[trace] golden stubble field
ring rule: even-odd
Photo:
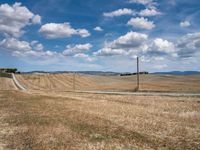
[[[14,84],[12,79],[11,78],[1,77],[0,78],[0,90],[16,90],[17,89]]]
[[[47,74],[43,75],[17,75],[17,78],[21,84],[25,86],[28,90],[24,92],[17,90],[10,78],[0,78],[0,150],[9,149],[18,149],[22,150],[33,149],[50,149],[99,150],[106,149],[110,150],[121,149],[175,149],[179,150],[190,149],[200,149],[200,97],[145,96],[123,95],[91,94],[68,92],[73,90],[73,76],[69,74],[58,74],[54,75]],[[146,75],[141,77],[142,81],[141,86],[142,90],[190,92],[195,93],[199,93],[200,89],[200,76],[164,76]],[[76,75],[76,88],[83,90],[93,90],[132,91],[135,87],[135,77],[116,77]]]
[[[186,149],[200,149],[200,97],[194,97],[138,96],[131,96],[96,94],[79,94],[70,92],[54,93],[50,93],[34,94],[17,91],[0,91],[0,148],[5,149],[78,149],[76,150],[98,149],[177,149],[181,150]]]
[[[40,74],[42,75],[34,74],[27,74],[17,75],[17,78],[21,84],[25,87],[30,90],[42,90],[47,91],[51,90],[56,91],[72,91],[74,88],[74,84],[76,90],[91,91],[97,91],[95,90],[104,91],[135,91],[136,87],[136,76],[102,76],[92,75],[76,74],[75,78],[75,82],[73,83],[74,79],[73,74],[69,74],[65,73],[66,74]],[[147,75],[140,75],[140,91],[150,91],[173,92],[181,92],[200,93],[200,76],[198,75],[181,76],[173,75],[154,75],[151,74]]]

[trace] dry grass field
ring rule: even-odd
[[[64,91],[72,91],[73,89],[73,74],[49,74],[35,75],[37,74],[31,75],[24,74],[22,75],[17,75],[17,78],[20,82],[25,87],[32,90],[45,90]],[[109,76],[104,76],[84,75],[76,74],[75,79],[75,86],[76,90],[99,90],[120,91],[130,91],[134,89],[135,88],[135,84],[130,82],[130,81],[118,76],[113,76],[107,77]]]
[[[16,90],[16,88],[14,84],[12,79],[10,78],[4,77],[0,77],[0,90]]]
[[[200,76],[196,76],[192,75],[188,76],[164,75],[154,75],[148,74],[150,75],[141,75],[140,78],[141,81],[140,88],[141,91],[152,91],[175,92],[185,92],[200,93]],[[136,76],[129,76],[125,77],[117,76],[103,76],[89,75],[85,75],[77,74],[75,78],[75,86],[76,90],[85,90],[85,91],[89,90],[112,91],[134,91],[136,87]],[[65,91],[73,91],[73,74],[48,74],[36,75],[24,74],[22,75],[17,75],[17,79],[19,80],[22,85],[28,89],[35,90],[44,90]]]
[[[91,149],[138,149],[176,149],[180,150],[189,149],[200,149],[200,98],[196,97],[178,97],[132,96],[128,96],[96,94],[87,94],[63,93],[63,96],[59,96],[52,93],[46,93],[46,95],[34,94],[29,94],[17,91],[1,91],[0,94],[0,149],[60,149],[84,150]]]
[[[33,149],[41,150],[46,149],[94,150],[100,150],[104,149],[108,150],[141,149],[161,149],[165,150],[172,149],[182,150],[187,149],[200,149],[200,97],[184,97],[154,96],[115,95],[66,92],[72,90],[73,85],[71,81],[73,76],[69,74],[47,75],[18,75],[17,78],[29,91],[23,92],[16,90],[11,78],[0,78],[0,150],[9,149],[18,149],[22,150]],[[145,90],[151,88],[151,90],[177,91],[198,92],[200,88],[198,84],[200,76],[187,77],[189,76],[160,76],[150,75],[148,76],[142,76],[142,88]],[[117,76],[113,77],[98,76],[78,75],[76,80],[77,88],[82,89],[86,88],[93,90],[120,90],[129,91],[135,82],[135,77],[121,77]],[[172,88],[168,83],[176,85]],[[125,86],[120,89],[121,85]],[[189,80],[190,82],[183,81]]]

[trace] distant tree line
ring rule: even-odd
[[[124,74],[120,74],[120,76],[126,76],[137,75],[137,73],[122,73]],[[143,72],[139,72],[139,74],[150,74],[148,72],[144,71]]]
[[[0,73],[16,73],[20,73],[16,71],[18,70],[15,68],[0,68]]]

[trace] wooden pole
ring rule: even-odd
[[[75,93],[75,71],[73,74],[73,90]]]
[[[139,78],[139,57],[137,57],[137,92],[139,89],[139,83],[140,85],[139,81],[140,83]]]

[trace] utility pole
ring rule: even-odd
[[[140,84],[139,79],[139,57],[137,57],[137,88],[136,88],[138,92],[139,88],[139,82]]]
[[[73,90],[75,93],[75,71],[73,74]]]

